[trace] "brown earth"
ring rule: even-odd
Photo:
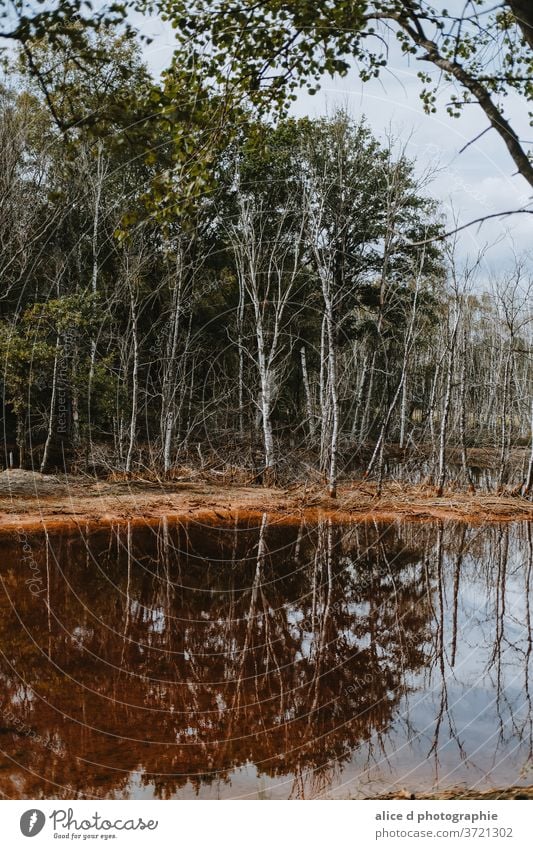
[[[388,800],[398,799],[415,800],[482,800],[486,801],[491,800],[514,800],[519,799],[533,800],[533,786],[515,786],[507,788],[498,788],[481,791],[471,790],[464,787],[457,787],[441,791],[435,791],[427,793],[408,793],[407,791],[383,795],[374,798]]]
[[[259,515],[265,512],[274,520],[286,523],[327,516],[343,522],[404,519],[415,520],[456,520],[473,524],[533,519],[533,502],[511,492],[499,494],[471,493],[449,490],[440,498],[431,487],[423,485],[405,485],[395,482],[385,483],[380,496],[372,482],[352,482],[340,487],[337,499],[330,499],[324,489],[316,486],[297,486],[287,489],[222,484],[209,480],[158,482],[143,480],[106,481],[72,476],[45,476],[28,471],[13,470],[0,473],[0,531],[36,530],[46,524],[48,528],[136,520],[142,522],[156,521],[163,516],[184,520],[191,519],[214,522],[229,520],[236,515]]]

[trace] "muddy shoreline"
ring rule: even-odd
[[[266,512],[272,521],[285,523],[329,517],[341,522],[410,520],[417,521],[449,520],[477,524],[533,519],[533,502],[516,494],[471,493],[449,490],[439,498],[431,487],[420,485],[404,485],[394,482],[385,483],[380,496],[372,482],[353,482],[340,487],[337,499],[331,500],[323,488],[300,486],[284,489],[230,485],[207,481],[176,482],[126,481],[106,481],[69,477],[53,477],[18,471],[0,474],[0,532],[35,531],[45,526],[50,529],[108,525],[112,523],[133,521],[152,524],[165,517],[179,521],[193,520],[209,523],[222,523],[234,519],[236,515],[253,518]]]
[[[533,800],[533,785],[522,786],[515,785],[510,787],[488,789],[490,790],[472,790],[463,786],[440,790],[428,791],[419,793],[415,792],[411,793],[404,791],[369,797],[370,799],[389,800],[418,800],[422,801],[437,800],[461,800],[468,801],[481,800],[485,801],[502,800]]]

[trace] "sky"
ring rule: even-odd
[[[480,106],[468,105],[459,119],[448,117],[445,106],[452,88],[442,87],[437,101],[438,112],[431,115],[425,114],[419,96],[421,84],[416,75],[420,69],[434,73],[432,65],[411,59],[411,66],[393,37],[389,45],[389,61],[380,78],[363,84],[355,70],[343,78],[324,77],[319,94],[312,96],[302,92],[292,110],[294,115],[316,117],[331,113],[338,107],[345,108],[356,120],[364,115],[377,138],[391,132],[414,162],[419,173],[436,171],[427,192],[439,200],[452,229],[455,221],[460,225],[486,215],[522,207],[533,200],[531,189],[523,178],[518,175],[502,140],[493,130],[461,151],[489,124]],[[462,262],[472,261],[484,249],[483,276],[506,274],[512,266],[514,255],[533,250],[533,215],[516,215],[468,228],[458,239],[458,256]],[[147,17],[138,14],[130,16],[133,24],[145,35],[154,39],[150,45],[142,45],[146,61],[155,77],[169,64],[174,50],[174,34],[172,28],[157,17]],[[524,103],[508,97],[504,106],[514,128],[518,128],[523,138],[532,139],[533,130],[529,125]],[[462,8],[464,0],[448,0],[447,9]],[[533,257],[529,265],[533,276]]]
[[[342,78],[324,77],[320,92],[313,96],[302,92],[292,110],[296,116],[316,117],[333,112],[340,105],[357,119],[364,115],[375,134],[380,137],[390,132],[406,150],[420,174],[436,171],[428,191],[440,201],[452,228],[454,220],[462,224],[486,215],[521,207],[529,202],[532,192],[526,181],[519,176],[503,142],[492,130],[461,153],[461,149],[475,138],[489,124],[480,106],[468,105],[459,119],[448,117],[445,107],[452,89],[444,87],[440,90],[437,114],[426,115],[419,97],[421,84],[416,75],[419,69],[432,71],[432,65],[411,60],[411,67],[393,39],[390,45],[389,63],[379,80],[363,83],[355,71]],[[458,245],[458,255],[462,262],[471,261],[484,249],[484,276],[505,274],[511,267],[514,255],[533,249],[533,216],[522,215],[495,220],[470,228],[461,235]],[[173,49],[173,30],[159,19],[137,17],[134,22],[145,34],[153,37],[152,44],[144,47],[146,61],[156,76],[169,64]],[[533,131],[529,127],[523,104],[509,97],[506,102],[507,113],[527,139]]]

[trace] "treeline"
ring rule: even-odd
[[[442,238],[442,217],[426,183],[395,140],[377,141],[365,123],[341,112],[320,120],[284,120],[274,126],[246,117],[237,131],[199,134],[187,131],[187,115],[165,108],[132,40],[109,32],[102,39],[102,63],[87,68],[54,45],[37,45],[46,75],[36,83],[20,63],[5,81],[0,101],[0,232],[1,260],[0,343],[5,465],[75,471],[172,476],[191,465],[266,483],[303,478],[325,479],[333,496],[340,475],[357,471],[382,481],[397,454],[406,474],[422,469],[442,492],[452,458],[464,484],[475,486],[471,448],[490,448],[496,486],[517,482],[525,494],[533,483],[531,454],[532,388],[530,283],[524,263],[492,282],[483,277],[481,258],[458,269],[451,244]],[[195,169],[196,153],[203,140],[214,146]],[[525,447],[517,463],[515,447]]]

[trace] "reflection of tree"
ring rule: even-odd
[[[39,745],[28,735],[7,730],[2,736],[3,751],[21,767],[2,771],[0,789],[8,797],[72,795],[65,785],[90,796],[127,794],[130,773],[140,772],[162,798],[172,795],[189,780],[195,785],[227,778],[234,768],[252,761],[267,776],[295,775],[294,794],[302,793],[305,776],[315,776],[315,790],[325,788],[333,766],[345,762],[360,743],[387,731],[405,686],[405,673],[422,667],[429,612],[423,576],[411,566],[417,554],[404,548],[397,532],[364,525],[346,529],[325,521],[313,526],[268,526],[265,516],[259,528],[234,525],[223,529],[162,524],[157,531],[130,527],[87,535],[85,545],[75,536],[49,535],[47,546],[35,539],[34,558],[43,571],[46,595],[38,598],[31,595],[17,573],[17,543],[4,551],[4,609],[0,627],[4,657],[1,670],[4,715],[15,717],[40,737]]]
[[[533,559],[533,535],[531,523],[527,523],[527,559],[525,573],[525,585],[524,589],[526,604],[526,644],[524,660],[524,667],[525,671],[524,680],[524,691],[527,702],[527,718],[525,723],[527,730],[527,736],[529,740],[528,762],[533,764],[533,707],[530,686],[530,678],[529,674],[532,657],[532,649],[533,645],[532,634],[532,620],[531,605],[532,583]]]
[[[435,781],[439,781],[441,755],[444,750],[449,764],[450,741],[454,743],[459,760],[477,772],[478,780],[483,780],[493,767],[505,767],[510,760],[520,764],[512,780],[521,780],[520,760],[531,761],[533,725],[532,705],[529,693],[531,621],[531,571],[532,553],[530,524],[502,524],[479,529],[439,522],[436,537],[427,554],[431,572],[436,578],[433,596],[433,645],[431,653],[431,685],[438,694],[430,752],[434,755]],[[483,689],[488,695],[477,714],[468,712],[469,698]],[[487,729],[484,745],[472,745],[472,737],[476,738],[476,725]],[[449,783],[456,779],[456,766],[445,774]]]
[[[494,532],[491,546],[489,563],[494,576],[490,614],[495,622],[493,647],[489,664],[489,670],[495,679],[496,705],[499,727],[496,754],[510,738],[528,742],[528,758],[531,762],[533,747],[533,712],[529,686],[531,655],[531,577],[533,553],[531,523],[525,523],[518,536],[518,548],[516,544],[516,534],[511,533],[508,525],[503,525]],[[515,575],[519,579],[518,589],[514,583]],[[517,690],[520,694],[519,700],[515,699]]]
[[[45,592],[37,598],[27,590],[19,540],[3,543],[1,575],[4,587],[0,625],[0,744],[9,768],[0,771],[0,790],[6,797],[73,796],[73,790],[91,796],[130,795],[129,779],[134,773],[160,797],[172,796],[189,781],[195,786],[229,779],[234,768],[253,762],[265,778],[292,776],[294,796],[326,792],[334,772],[360,747],[370,761],[379,762],[401,701],[405,722],[414,675],[429,668],[439,687],[440,703],[436,705],[434,751],[457,732],[447,686],[461,669],[463,597],[469,586],[486,584],[486,597],[474,614],[486,640],[501,722],[507,733],[531,740],[531,702],[527,675],[532,647],[530,601],[532,567],[532,528],[512,534],[505,527],[479,533],[452,526],[339,526],[326,519],[315,524],[274,525],[264,517],[257,524],[229,523],[221,527],[184,526],[163,520],[157,529],[130,526],[79,536],[53,533],[31,544]],[[511,659],[525,684],[520,712],[505,690]],[[523,608],[517,609],[508,585],[518,579]]]
[[[441,520],[437,524],[437,538],[435,548],[436,570],[436,607],[434,614],[436,624],[435,633],[435,641],[434,662],[440,673],[440,697],[433,738],[430,751],[435,757],[435,780],[438,782],[439,749],[442,726],[445,718],[447,718],[448,729],[447,736],[456,742],[461,756],[464,757],[464,749],[456,729],[452,713],[450,709],[448,689],[448,662],[451,668],[455,663],[457,647],[457,596],[459,589],[460,573],[465,541],[464,528],[462,530],[462,543],[459,548],[454,568],[454,595],[452,611],[451,657],[449,661],[447,654],[446,612],[444,564],[444,527]]]

